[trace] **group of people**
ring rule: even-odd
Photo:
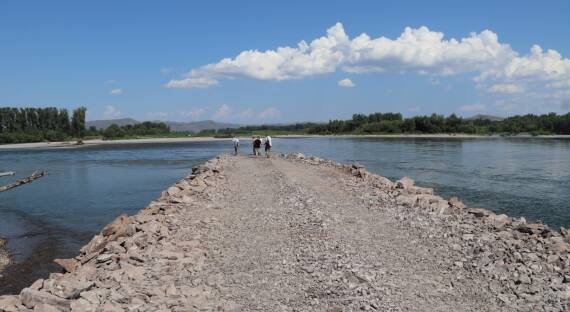
[[[272,139],[269,135],[264,138],[259,137],[261,136],[252,136],[252,140],[253,154],[255,156],[259,156],[261,155],[260,150],[262,145],[264,146],[265,154],[265,156],[269,158],[272,146]],[[239,155],[239,150],[240,142],[238,138],[234,137],[232,140],[234,147],[235,155]]]

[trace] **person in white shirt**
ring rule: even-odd
[[[272,140],[270,136],[266,136],[265,141],[264,139],[265,149],[265,153],[267,158],[271,157],[270,156],[270,152],[272,147]]]
[[[239,151],[239,139],[235,137],[232,140],[234,147],[235,155],[238,155]]]

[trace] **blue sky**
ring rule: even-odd
[[[88,119],[132,117],[141,120],[159,119],[184,121],[210,119],[244,123],[308,121],[325,121],[331,118],[348,118],[355,112],[366,113],[381,111],[400,112],[407,115],[454,112],[466,116],[483,113],[506,116],[521,113],[568,112],[570,105],[570,1],[536,1],[395,1],[390,4],[383,1],[210,1],[203,3],[184,1],[91,1],[1,1],[0,9],[0,106],[54,106],[71,108],[81,105],[88,107]],[[355,40],[363,32],[369,36]],[[297,46],[304,39],[306,47]],[[280,47],[291,47],[287,50],[276,50]]]

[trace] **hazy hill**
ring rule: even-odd
[[[501,121],[505,118],[496,116],[481,114],[477,114],[473,116],[468,118],[464,118],[467,120],[484,120],[497,121]]]
[[[214,129],[237,128],[241,125],[233,124],[216,122],[211,120],[203,120],[205,121],[185,122],[161,121],[153,121],[156,122],[164,122],[170,127],[172,131],[179,132],[192,132],[196,133],[205,130]],[[120,126],[136,124],[141,122],[130,118],[123,118],[125,119],[101,120],[87,121],[86,124],[87,127],[94,126],[98,129],[104,129],[108,127],[113,124],[116,124]]]

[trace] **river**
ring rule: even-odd
[[[189,173],[192,166],[224,152],[231,152],[231,143],[226,141],[152,144],[134,144],[95,146],[75,149],[11,150],[0,151],[0,171],[16,171],[18,176],[0,179],[1,184],[39,169],[47,170],[50,175],[33,183],[0,194],[0,236],[8,238],[8,247],[13,254],[15,262],[0,279],[0,294],[17,292],[25,285],[58,269],[51,261],[55,258],[73,257],[86,242],[106,224],[122,213],[133,214],[159,195],[166,188]],[[570,227],[570,139],[520,138],[444,139],[410,138],[275,138],[274,153],[297,152],[345,162],[359,162],[371,171],[394,180],[406,176],[412,177],[418,185],[434,188],[443,197],[457,196],[470,207],[482,207],[513,216],[524,216],[530,220],[541,220],[554,227],[563,226]],[[249,142],[243,142],[242,153],[250,152]]]

